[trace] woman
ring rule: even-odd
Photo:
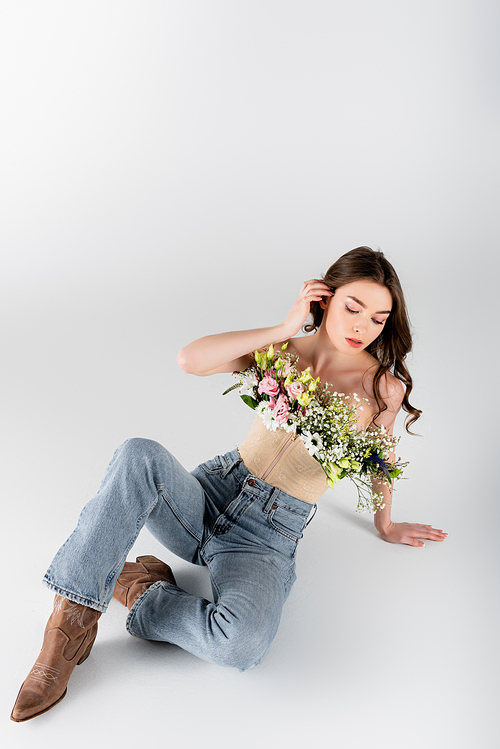
[[[84,507],[76,529],[57,554],[43,581],[56,593],[54,609],[47,624],[41,653],[20,691],[11,718],[21,723],[48,710],[63,698],[73,667],[87,659],[97,633],[97,621],[113,596],[130,609],[126,629],[141,638],[171,642],[208,661],[245,670],[258,664],[275,637],[283,605],[295,579],[296,546],[319,498],[327,488],[324,470],[299,440],[281,447],[288,436],[284,430],[266,431],[258,417],[248,437],[238,449],[218,457],[187,473],[162,445],[142,438],[129,440],[116,451],[96,497]],[[297,301],[283,323],[274,327],[208,336],[193,342],[179,352],[178,361],[183,370],[200,376],[244,370],[253,362],[251,352],[288,341],[288,351],[298,357],[297,366],[343,393],[356,393],[368,400],[363,410],[358,410],[360,429],[375,423],[391,433],[397,413],[402,407],[410,416],[408,428],[421,414],[408,402],[413,383],[403,361],[412,344],[402,290],[396,273],[383,254],[362,246],[345,254],[329,270],[323,279],[304,282]],[[154,557],[139,557],[134,564],[124,560],[144,524],[162,543],[181,558],[210,567],[215,603],[190,595],[177,586],[171,568]],[[442,542],[448,535],[427,525],[391,521],[391,490],[383,484],[385,507],[375,513],[375,526],[385,541],[423,547],[423,538]],[[311,312],[314,321],[304,329],[314,335],[295,338]]]

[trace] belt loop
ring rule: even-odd
[[[220,456],[222,461],[225,465],[225,467],[221,473],[221,478],[225,478],[227,475],[241,459],[240,457],[230,455],[232,453],[228,453]],[[228,456],[231,456],[230,460]]]
[[[274,504],[275,499],[275,495],[280,491],[275,487],[272,492],[267,503],[266,504],[263,510],[264,514],[268,514],[272,508]]]
[[[307,527],[314,517],[316,513],[317,509],[317,504],[315,504],[310,514],[306,523],[306,527]]]

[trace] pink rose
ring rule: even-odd
[[[288,417],[289,411],[289,405],[288,400],[285,395],[281,394],[274,405],[271,410],[272,414],[276,420],[280,425],[286,422]]]
[[[297,398],[303,393],[306,389],[303,383],[299,382],[293,382],[285,386],[292,401]]]
[[[265,393],[271,397],[276,397],[279,392],[279,386],[277,382],[273,378],[266,375],[259,384],[258,389],[259,394]]]

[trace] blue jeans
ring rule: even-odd
[[[209,662],[236,667],[241,670],[257,665],[268,649],[276,633],[283,607],[295,578],[296,549],[313,506],[251,475],[236,450],[202,464],[189,474],[160,443],[134,437],[115,451],[97,495],[84,507],[75,530],[58,552],[43,581],[58,594],[102,612],[106,610],[128,553],[144,525],[166,547],[183,559],[209,568],[215,603],[193,595],[167,582],[158,582],[150,586],[130,610],[126,626],[130,633],[142,638],[173,643]]]

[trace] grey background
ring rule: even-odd
[[[497,490],[493,490],[497,423],[499,91],[498,7],[487,0],[304,2],[213,2],[3,0],[0,4],[0,133],[1,475],[4,559],[0,735],[8,747],[88,746],[89,740],[117,744],[169,743],[178,747],[418,747],[496,747],[493,717],[498,701]],[[36,657],[53,598],[39,583],[55,551],[71,532],[83,504],[94,495],[114,449],[129,436],[146,436],[163,442],[188,468],[241,442],[253,417],[234,394],[220,397],[231,377],[195,378],[181,373],[174,360],[179,347],[203,334],[279,323],[292,305],[303,280],[319,276],[340,254],[362,243],[381,248],[396,267],[406,290],[415,336],[410,365],[415,382],[413,402],[424,411],[416,437],[402,436],[399,453],[412,462],[395,496],[394,519],[430,523],[449,532],[448,541],[420,549],[384,544],[373,530],[371,517],[356,515],[353,489],[342,484],[324,497],[299,551],[298,575],[275,643],[260,668],[241,674],[205,663],[174,647],[131,638],[124,629],[126,611],[114,602],[103,619],[92,657],[72,676],[67,697],[54,711],[21,726],[7,719],[18,689]],[[158,554],[172,563],[181,586],[209,596],[207,572],[174,560],[144,532],[133,551]]]

